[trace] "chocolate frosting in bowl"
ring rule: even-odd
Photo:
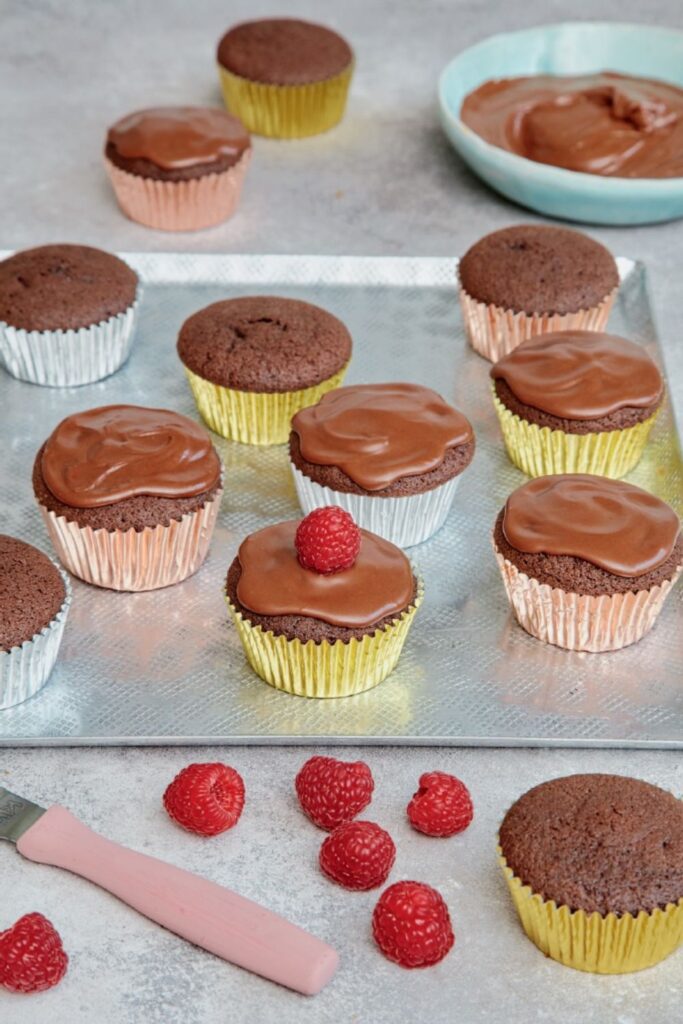
[[[586,474],[541,476],[528,482],[509,495],[504,510],[502,527],[504,537],[511,546],[521,552],[575,556],[618,576],[637,577],[648,573],[666,561],[672,553],[679,533],[680,523],[675,513],[667,504],[648,492],[624,482]]]
[[[298,412],[291,423],[299,438],[301,455],[309,462],[319,465],[338,466],[354,482],[368,491],[382,490],[401,478],[426,473],[443,462],[447,449],[473,441],[473,431],[467,419],[432,389],[409,383],[387,383],[343,387],[327,393],[318,404]]]
[[[54,430],[44,447],[41,465],[43,479],[52,494],[64,503],[77,508],[93,508],[108,505],[138,495],[178,498],[194,496],[210,490],[219,482],[221,471],[220,461],[207,432],[197,423],[173,411],[123,405],[113,405],[88,410],[68,416]]]
[[[663,390],[662,377],[657,367],[643,347],[618,336],[588,331],[569,331],[545,334],[524,342],[492,367],[490,374],[494,380],[504,380],[514,395],[523,403],[560,418],[583,420],[598,419],[627,407],[648,408],[661,401]]]
[[[668,83],[605,71],[594,75],[574,76],[541,75],[487,81],[466,96],[460,114],[463,122],[486,141],[500,148],[535,161],[584,173],[631,178],[663,178],[683,176],[683,89]]]
[[[247,537],[240,546],[238,556],[242,571],[237,586],[237,596],[241,605],[257,614],[268,616],[295,615],[318,619],[332,625],[344,627],[369,627],[393,614],[398,617],[411,603],[415,590],[412,567],[400,548],[374,534],[361,530],[361,545],[359,555],[351,568],[327,576],[304,568],[298,560],[294,542],[298,521],[288,521],[265,528]]]
[[[108,131],[107,142],[113,146],[120,157],[131,160],[138,159],[147,160],[164,170],[178,170],[201,164],[209,164],[228,156],[235,161],[250,147],[250,136],[239,119],[218,108],[186,107],[159,107],[134,112],[116,122]]]

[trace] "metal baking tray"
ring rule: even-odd
[[[470,417],[477,435],[477,455],[462,479],[448,523],[434,539],[410,551],[426,585],[426,596],[397,669],[380,687],[353,698],[314,701],[279,693],[261,682],[247,665],[221,596],[224,575],[242,537],[267,523],[299,515],[285,447],[259,449],[214,439],[226,466],[226,490],[209,560],[194,578],[167,590],[132,595],[103,591],[74,580],[74,601],[58,663],[47,689],[24,705],[0,713],[0,745],[305,743],[620,746],[683,747],[683,586],[672,593],[654,631],[635,647],[611,654],[576,654],[546,646],[526,635],[511,616],[491,548],[490,530],[505,496],[525,479],[506,459],[490,397],[487,363],[469,350],[464,338],[455,287],[455,259],[124,254],[144,281],[141,317],[131,359],[122,371],[97,385],[61,390],[39,388],[0,375],[1,404],[0,529],[49,550],[49,542],[31,492],[31,467],[37,448],[59,420],[75,410],[119,401],[166,407],[197,416],[175,348],[178,329],[187,315],[214,300],[245,293],[279,294],[310,300],[332,311],[350,327],[355,347],[348,382],[410,379],[436,388]],[[630,478],[681,509],[681,461],[671,407],[664,408],[644,459]],[[643,344],[658,363],[663,363],[641,264],[619,259],[622,286],[609,328]]]

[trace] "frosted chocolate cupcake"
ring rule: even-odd
[[[289,18],[251,20],[232,27],[220,40],[217,53],[218,68],[225,102],[229,110],[241,118],[251,132],[279,138],[305,137],[327,131],[339,122],[343,116],[354,65],[353,53],[347,42],[334,31],[319,24]]]
[[[599,332],[567,331],[539,336],[523,343],[493,366],[494,405],[500,422],[508,454],[515,465],[530,476],[558,473],[589,473],[619,478],[629,472],[639,461],[664,396],[664,387],[660,372],[643,347],[620,337]]]
[[[461,259],[458,268],[461,307],[466,331],[471,345],[479,353],[494,362],[511,351],[527,338],[555,331],[604,329],[618,288],[619,280],[616,262],[605,247],[582,233],[565,228],[536,225],[517,225],[491,233],[472,246]]]
[[[351,355],[352,342],[348,330],[335,316],[314,305],[296,300],[267,296],[252,296],[217,302],[195,313],[182,325],[177,347],[200,413],[211,429],[228,439],[254,444],[280,444],[288,440],[292,415],[317,401],[323,394],[341,383]]]
[[[59,424],[36,455],[33,472],[33,489],[58,557],[73,574],[90,583],[115,590],[139,591],[159,588],[180,582],[198,569],[207,555],[222,493],[220,460],[205,430],[190,419],[167,410],[121,405],[93,409],[71,415]]]
[[[509,600],[521,626],[534,637],[567,649],[599,652],[619,649],[639,640],[652,628],[667,596],[683,567],[683,544],[678,517],[668,505],[650,493],[626,483],[588,474],[543,476],[524,484],[510,495],[496,522],[492,541]]]
[[[47,682],[57,657],[71,601],[71,588],[67,575],[59,570],[45,555],[33,546],[15,538],[0,534],[0,709],[11,707],[28,699],[40,690]]]
[[[526,934],[544,954],[570,967],[597,973],[622,973],[646,968],[665,958],[683,943],[683,802],[660,788],[638,779],[615,775],[587,774],[555,779],[532,788],[513,804],[503,819],[499,835],[501,865]]]
[[[251,141],[248,133],[239,119],[219,109],[198,107],[159,107],[134,112],[116,122],[108,131],[105,149],[105,165],[121,209],[133,220],[156,229],[175,231],[187,230],[192,231],[213,226],[229,218],[236,210],[251,154]]]
[[[227,603],[252,668],[268,684],[291,693],[311,697],[338,697],[358,693],[379,684],[395,667],[423,592],[405,555],[391,543],[356,526],[346,511],[329,507],[316,510],[300,522],[286,522],[270,526],[246,538],[228,571],[226,586]],[[320,546],[321,560],[307,559],[311,544]]]
[[[290,441],[291,467],[301,507],[305,514],[324,504],[344,507],[359,525],[405,548],[421,542],[433,535],[445,522],[461,475],[474,457],[475,436],[467,419],[432,390],[412,383],[352,385],[329,392],[317,404],[297,413],[293,420]]]
[[[52,386],[76,386],[94,382],[115,373],[128,357],[132,342],[138,299],[138,277],[130,267],[117,257],[101,250],[81,245],[55,244],[22,251],[0,262],[0,364],[13,376],[31,383]]]

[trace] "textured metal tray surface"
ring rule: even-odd
[[[576,654],[543,645],[522,632],[510,613],[491,548],[489,531],[507,494],[525,479],[506,459],[490,398],[487,364],[466,346],[456,296],[453,259],[204,256],[124,254],[145,282],[141,316],[131,358],[122,371],[99,384],[66,390],[39,388],[0,375],[2,458],[0,464],[0,529],[49,550],[49,542],[31,492],[31,467],[37,448],[58,421],[74,410],[120,401],[161,406],[198,416],[174,349],[179,326],[190,313],[214,300],[244,293],[279,294],[311,300],[337,314],[350,328],[355,346],[348,382],[408,379],[434,387],[469,415],[477,435],[477,454],[460,485],[448,524],[430,541],[410,551],[426,585],[426,597],[396,672],[378,688],[354,698],[318,702],[277,692],[260,681],[247,666],[235,631],[229,624],[221,591],[226,569],[244,535],[270,522],[298,515],[285,447],[258,449],[215,439],[226,469],[226,491],[208,561],[195,577],[168,590],[128,595],[99,590],[75,580],[73,605],[58,663],[47,689],[23,705],[0,713],[0,745],[198,743],[373,743],[683,747],[683,587],[675,589],[654,631],[636,646],[613,654]],[[681,508],[681,463],[671,408],[667,405],[656,425],[646,457],[629,478]],[[609,328],[642,343],[662,363],[642,266],[620,258],[623,282]]]

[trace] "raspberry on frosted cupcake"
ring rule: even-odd
[[[200,413],[210,428],[223,437],[249,444],[279,444],[287,441],[292,417],[299,410],[315,403],[323,394],[341,383],[351,356],[352,342],[346,326],[330,313],[310,303],[271,296],[248,296],[214,303],[192,315],[182,326],[177,343],[178,356],[183,364]]]
[[[220,109],[199,107],[160,107],[137,111],[122,118],[109,128],[105,148],[105,165],[121,209],[131,219],[151,228],[173,231],[193,231],[214,226],[228,219],[236,209],[251,156],[251,138],[240,120]]]
[[[565,228],[537,225],[515,225],[487,235],[470,248],[460,260],[458,268],[460,302],[466,331],[471,345],[481,355],[494,362],[511,351],[527,338],[555,331],[604,329],[619,285],[617,263],[606,248],[583,233]]]
[[[321,505],[338,505],[346,509],[359,525],[403,547],[419,544],[438,531],[447,518],[460,477],[473,458],[475,447],[474,433],[468,420],[433,390],[415,384],[391,383],[341,387],[326,394],[317,404],[298,413],[293,419],[290,440],[291,467],[299,499],[304,514]]]
[[[221,463],[205,429],[173,411],[118,405],[92,409],[69,416],[58,425],[36,455],[33,472],[33,489],[58,557],[73,574],[90,583],[114,590],[137,591],[155,589],[178,583],[198,570],[207,555],[222,495]]]
[[[520,625],[534,637],[567,649],[596,652],[617,650],[641,639],[652,627],[683,566],[683,544],[678,517],[668,505],[650,493],[627,483],[593,475],[576,474],[547,476],[527,482],[510,495],[494,526],[493,544],[507,594]]]
[[[639,461],[664,396],[663,380],[658,368],[643,347],[620,337],[599,332],[567,331],[543,335],[526,341],[494,365],[490,372],[493,381],[494,403],[509,456],[515,465],[530,476],[582,472],[619,478],[629,472]]]
[[[0,262],[0,364],[14,377],[36,384],[61,387],[78,386],[94,382],[113,374],[127,359],[131,348],[138,303],[138,277],[128,265],[112,254],[87,246],[55,243],[22,251]]]
[[[245,538],[227,574],[226,600],[252,668],[268,684],[291,693],[312,697],[338,697],[359,693],[380,683],[395,668],[416,611],[422,600],[422,588],[403,552],[388,541],[357,527],[345,510],[329,507],[314,511],[300,522],[283,522],[261,530]]]

